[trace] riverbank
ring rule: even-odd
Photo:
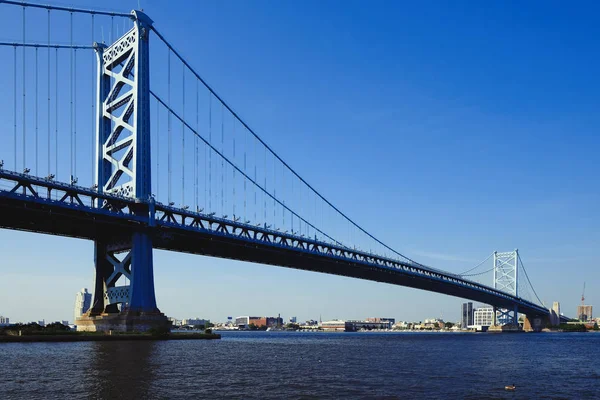
[[[20,336],[16,335],[8,335],[0,336],[0,343],[46,342],[78,342],[101,341],[137,341],[160,340],[212,340],[221,339],[221,334],[193,333],[173,333],[165,335],[155,335],[140,333],[105,334],[101,333],[74,333],[60,334],[24,335]]]

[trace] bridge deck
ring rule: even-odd
[[[13,183],[13,190],[0,190],[0,227],[107,242],[117,247],[126,242],[133,232],[143,230],[150,233],[155,247],[161,249],[286,267],[382,282],[431,291],[468,299],[500,307],[512,308],[517,305],[519,312],[527,314],[542,314],[548,312],[543,307],[477,283],[463,279],[455,275],[408,262],[388,259],[338,246],[245,224],[152,203],[140,203],[130,199],[115,196],[99,194],[93,190],[59,183],[5,171],[0,171],[0,180]],[[104,208],[94,207],[99,202],[104,202]],[[120,237],[114,237],[114,231],[120,232]]]

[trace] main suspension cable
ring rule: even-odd
[[[171,110],[172,115],[182,123],[185,124],[188,129],[196,135],[220,157],[225,162],[233,168],[237,169],[239,173],[243,174],[243,171],[238,167],[221,152],[213,146],[181,117],[175,111]],[[337,241],[313,225],[309,223],[312,228],[336,244],[342,247],[346,247],[343,244]],[[253,184],[265,194],[265,200],[268,195],[268,197],[273,198],[273,197],[266,189],[262,187],[255,181],[251,180],[245,173],[244,176],[250,180]],[[150,94],[166,108],[169,109],[169,106],[150,89]],[[290,212],[294,212],[277,199],[274,200]],[[297,218],[303,218],[301,217],[296,214]]]
[[[519,253],[517,253],[518,257],[518,259],[525,274],[525,276],[535,296],[541,305],[545,306],[543,301],[541,300],[537,294],[537,293],[530,280],[527,272],[522,261],[521,257]]]
[[[457,274],[459,276],[469,276],[465,274],[467,274],[472,271],[476,269],[490,259],[490,258],[493,254],[494,253],[490,253],[486,258],[474,267],[461,273]]]
[[[222,104],[249,132],[255,136],[258,141],[265,147],[265,153],[267,149],[295,176],[301,181],[323,201],[330,207],[351,223],[358,229],[370,238],[393,253],[411,262],[416,265],[427,268],[431,268],[419,263],[400,253],[395,250],[381,241],[364,229],[331,203],[317,191],[294,170],[265,143],[238,115],[212,88],[187,62],[173,47],[156,28],[154,25],[152,29],[158,37],[173,53],[177,57],[181,60],[196,77]]]

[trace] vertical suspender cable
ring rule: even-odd
[[[204,176],[204,180],[203,184],[204,188],[204,198],[203,207],[206,211],[208,208],[208,174],[208,158],[210,151],[209,147],[205,145],[203,147],[204,158],[203,161]],[[210,91],[208,94],[209,94],[210,97]]]
[[[209,160],[209,200],[209,212],[213,212],[212,205],[212,148],[208,148]],[[209,90],[209,142],[212,147],[212,95]]]
[[[181,160],[182,166],[182,190],[181,203],[182,207],[186,205],[184,200],[185,198],[185,123],[182,123],[182,156]],[[183,72],[182,77],[182,94],[183,102],[182,100],[183,106],[183,121],[185,121],[185,64],[182,64],[182,68]]]
[[[26,51],[25,44],[26,24],[25,7],[23,7],[23,66],[23,73],[22,77],[23,81],[23,96],[22,111],[23,119],[22,117],[23,143],[23,171],[26,167],[26,75],[26,60],[25,55]]]
[[[55,122],[55,172],[56,170],[55,176],[58,180],[58,151],[59,147],[58,142],[58,47],[55,50]]]
[[[198,211],[198,200],[199,202],[198,195],[199,197],[198,188],[198,181],[199,183],[198,175],[199,171],[198,170],[199,159],[198,148],[199,144],[198,140],[199,140],[197,135],[194,135],[195,165],[194,175],[195,185],[195,210]],[[196,81],[196,131],[200,133],[199,124],[199,84],[197,79]]]
[[[294,193],[294,180],[292,176],[291,185],[291,189],[292,195],[291,197],[292,201],[293,206],[295,202],[293,201],[295,200]],[[294,213],[291,213],[291,230],[293,234],[294,224]],[[295,207],[293,208],[297,210],[297,208]]]
[[[155,144],[156,150],[156,175],[157,179],[156,184],[156,195],[157,199],[160,199],[160,144],[159,140],[160,124],[160,117],[159,119],[160,111],[160,104],[157,100],[156,115],[156,140]]]
[[[224,159],[225,158],[221,157],[221,213],[223,216],[225,212],[224,201],[224,172],[225,166]],[[225,150],[224,147],[224,107],[221,102],[221,151],[223,155]]]
[[[247,177],[246,179],[247,173],[247,132],[243,129],[244,137],[244,176],[245,174],[244,181],[244,224],[247,220]]]
[[[273,157],[273,176],[274,180],[273,187],[273,227],[275,227],[276,223],[276,212],[277,208],[276,206],[277,204],[275,198],[276,200],[276,189],[277,185],[276,176],[276,159],[277,158]]]
[[[264,190],[267,191],[267,168],[266,153],[267,155],[266,147],[263,147],[264,153]],[[267,207],[266,202],[267,204],[267,199],[265,193],[263,192],[264,213],[264,221],[265,227],[267,224]]]
[[[73,171],[74,179],[77,180],[77,118],[77,49],[74,49],[73,52],[74,63],[73,74],[73,95],[74,99],[73,108],[73,124],[74,128],[73,133],[73,145],[74,151],[73,160],[74,166]]]
[[[73,85],[74,81],[73,76],[73,51],[74,50],[70,49],[70,153],[70,172],[71,178],[70,177],[71,184],[73,181],[73,145]],[[73,45],[73,14],[71,11],[70,16],[70,40],[71,48]]]
[[[171,152],[172,146],[171,123],[171,51],[169,48],[168,53],[168,104],[169,108],[168,113],[168,164],[168,201],[170,206],[171,200],[171,168],[172,158]]]
[[[284,207],[285,205],[285,168],[282,164],[282,182],[283,192],[282,197]],[[282,220],[283,226],[285,229],[285,208],[282,208]],[[292,202],[292,206],[293,208],[293,204]]]
[[[39,177],[38,158],[38,47],[35,47],[35,175]]]
[[[48,96],[47,101],[47,153],[48,151],[47,160],[47,169],[48,177],[51,173],[51,140],[50,116],[51,103],[50,92],[50,81],[51,83],[50,74],[50,14],[50,10],[48,10],[48,37],[47,60],[47,92]]]
[[[14,172],[18,171],[17,170],[17,48],[15,44],[14,48],[14,77],[13,81],[14,85],[14,97],[13,95],[14,103],[14,136],[13,140],[14,152]]]
[[[92,79],[92,101],[91,105],[92,115],[92,128],[90,136],[91,138],[91,184],[93,184],[95,180],[95,176],[94,171],[96,155],[95,154],[95,118],[96,120],[95,111],[95,97],[96,83],[95,79]],[[93,13],[91,16],[91,43],[94,44],[94,30],[95,16]],[[94,77],[95,67],[95,57],[92,53],[93,60],[92,58],[92,77]],[[99,75],[100,71],[97,72]]]
[[[236,187],[235,189],[236,181],[236,169],[232,167],[233,175],[233,188],[232,192],[233,196],[233,217],[235,220],[236,206]],[[236,152],[235,129],[235,120],[236,119],[232,118],[233,130],[233,159],[235,163],[236,156]]]
[[[257,140],[255,137],[254,142],[254,155],[253,159],[254,163],[254,182],[258,182],[257,179]],[[257,219],[257,189],[256,184],[253,184],[254,194],[254,223],[256,223]]]

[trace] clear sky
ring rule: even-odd
[[[600,53],[599,5],[586,1],[573,6],[557,2],[393,2],[323,1],[287,2],[263,1],[140,1],[159,29],[268,144],[332,202],[394,248],[426,264],[454,272],[466,270],[495,250],[506,251],[518,248],[538,294],[547,304],[558,299],[567,315],[574,316],[585,280],[587,303],[600,307],[600,266],[596,254],[600,246],[600,194],[598,156],[600,149]],[[197,316],[218,320],[237,315],[281,315],[303,319],[384,316],[413,320],[435,317],[458,321],[461,299],[390,285],[288,269],[159,251],[155,252],[155,280],[159,308],[168,315],[179,318]],[[2,230],[0,236],[0,313],[17,321],[71,319],[76,290],[93,285],[92,242]],[[102,9],[127,11],[137,7],[137,0],[102,1]],[[12,127],[12,106],[6,108],[1,143],[7,143]],[[95,1],[79,1],[72,5],[93,8]],[[2,24],[0,39],[13,37]]]

